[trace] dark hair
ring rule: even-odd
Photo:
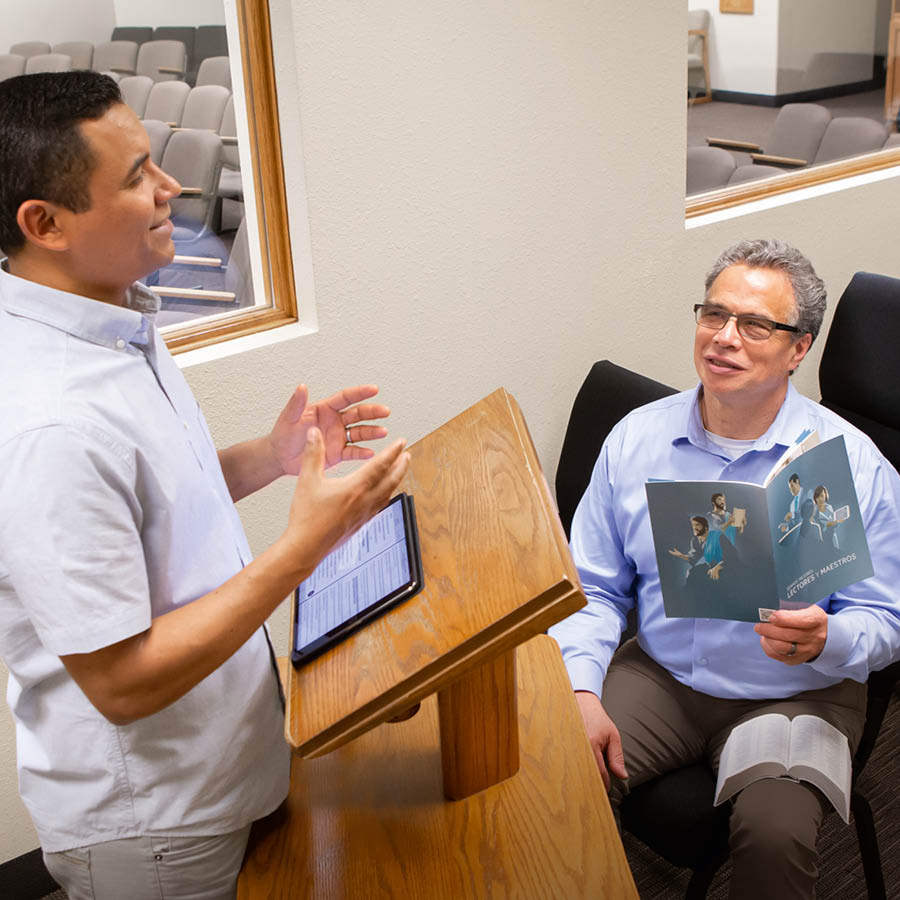
[[[700,525],[702,529],[702,533],[708,533],[709,527],[708,520],[703,516],[698,515],[691,517],[691,521],[696,523]]]
[[[794,482],[798,484],[800,483],[800,478],[798,473],[792,473],[789,477],[789,482]]]
[[[17,210],[25,200],[36,199],[56,203],[76,213],[86,211],[90,206],[89,181],[96,161],[78,127],[81,121],[101,118],[110,107],[123,101],[118,86],[111,77],[96,72],[77,70],[65,72],[32,74],[13,77],[0,82],[0,246],[7,252],[14,252],[24,245],[25,239],[16,221]]]
[[[828,498],[828,493],[827,489],[824,485],[819,485],[814,489],[813,496],[814,502],[820,495],[824,494],[827,500]]]
[[[717,497],[722,497],[723,499],[725,498],[725,494],[721,492],[716,492],[711,495],[711,501],[714,505]]]

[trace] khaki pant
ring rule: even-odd
[[[250,830],[249,825],[239,831],[224,835],[207,837],[139,837],[106,842],[61,852],[44,854],[45,865],[50,873],[65,890],[70,900],[198,900],[234,900],[236,889],[236,881],[243,859]]]
[[[805,692],[782,700],[740,700],[716,698],[687,688],[649,658],[633,639],[622,646],[614,656],[604,684],[602,703],[621,733],[628,781],[613,780],[609,798],[615,809],[629,790],[659,775],[685,765],[706,761],[717,771],[719,758],[731,729],[738,723],[765,713],[778,712],[791,718],[799,714],[817,714],[847,735],[852,754],[861,738],[865,715],[866,685],[847,680],[822,690]],[[831,806],[821,793],[809,784],[788,779],[763,779],[748,786],[734,800],[730,823],[730,841],[733,870],[729,900],[812,898],[818,873],[816,838],[824,812]]]

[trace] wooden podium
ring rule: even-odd
[[[501,388],[411,447],[411,465],[403,489],[414,495],[426,588],[307,665],[286,671],[286,736],[296,753],[289,799],[280,813],[255,827],[237,889],[240,900],[269,898],[570,897],[638,898],[556,643],[539,632],[583,606],[584,600],[555,507],[517,403]]]

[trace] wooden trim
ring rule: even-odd
[[[166,343],[173,354],[281,326],[297,321],[297,306],[288,219],[268,0],[237,0],[236,6],[250,135],[252,176],[260,218],[258,229],[263,262],[264,297],[269,305],[242,310],[227,319],[210,322],[201,318],[167,334]]]
[[[236,300],[236,294],[232,292],[187,288],[172,287],[153,285],[148,288],[160,297],[207,301],[230,302]]]
[[[736,150],[748,152],[762,152],[763,148],[759,145],[752,142],[711,137],[707,137],[706,140],[708,146],[732,150]]]
[[[748,183],[724,188],[690,197],[686,203],[686,218],[693,218],[708,213],[730,208],[738,205],[820,184],[836,181],[868,172],[877,171],[900,166],[900,146],[853,158],[811,167]]]

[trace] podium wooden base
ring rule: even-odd
[[[455,803],[444,800],[437,697],[425,698],[418,714],[404,722],[382,725],[326,756],[310,759],[294,758],[290,796],[278,813],[255,825],[238,888],[238,900],[377,900],[458,900],[463,897],[544,900],[596,897],[606,900],[639,900],[557,644],[542,634],[520,646],[517,653],[519,772],[501,782]],[[493,678],[504,685],[512,660],[494,666]],[[458,697],[473,686],[459,685]]]

